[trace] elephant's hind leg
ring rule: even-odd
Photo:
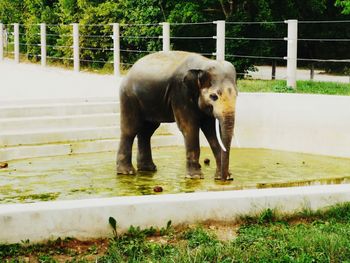
[[[151,146],[151,137],[155,131],[160,125],[160,123],[152,122],[145,121],[142,126],[137,135],[138,139],[138,150],[137,163],[137,167],[139,171],[155,171],[157,170],[156,166],[153,161],[152,157]]]
[[[133,141],[136,135],[121,134],[119,149],[117,156],[117,173],[120,174],[134,174],[137,172],[136,171],[132,165],[132,149]]]
[[[130,98],[127,98],[123,93],[120,100],[121,106],[121,114],[120,116],[121,132],[119,148],[117,155],[117,174],[135,174],[136,172],[132,164],[132,150],[133,142],[136,136],[139,131],[140,125],[140,117],[139,108],[137,103],[138,102]]]

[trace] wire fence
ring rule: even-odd
[[[344,54],[344,58],[335,58],[307,57],[303,56],[291,58],[287,51],[291,42],[298,43],[313,43],[317,44],[330,43],[342,43],[349,46],[350,51],[350,38],[334,38],[330,37],[318,38],[309,38],[305,37],[293,38],[289,36],[289,26],[288,21],[234,22],[224,22],[224,26],[232,27],[245,25],[252,26],[281,26],[281,36],[273,37],[269,36],[225,35],[225,27],[223,29],[224,35],[219,35],[219,22],[183,23],[156,23],[134,24],[85,24],[77,25],[78,32],[74,32],[74,25],[58,24],[2,24],[0,29],[1,37],[0,47],[4,57],[17,58],[19,63],[19,56],[23,56],[33,61],[41,61],[46,65],[46,60],[55,62],[60,61],[64,64],[80,68],[80,62],[83,67],[95,66],[114,69],[116,75],[120,75],[120,68],[128,68],[140,57],[163,50],[176,49],[177,46],[188,47],[189,51],[195,52],[211,58],[224,58],[231,61],[253,60],[256,65],[271,63],[272,67],[271,73],[259,74],[246,68],[238,72],[239,76],[248,78],[252,76],[264,78],[276,78],[276,65],[286,64],[294,60],[301,63],[333,63],[342,64],[344,68],[350,69],[350,53]],[[235,49],[238,43],[249,43],[253,41],[264,43],[269,50],[269,43],[280,43],[280,47],[275,56],[271,52],[267,55],[262,52],[255,54],[248,50],[241,52]],[[350,20],[341,20],[337,21],[297,21],[298,25],[327,24],[350,24]],[[187,35],[186,27],[197,27],[198,35]],[[289,79],[288,72],[279,79]],[[310,74],[312,79],[314,70],[312,66]],[[171,29],[167,34],[165,26]]]

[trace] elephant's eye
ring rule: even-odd
[[[209,96],[211,100],[215,101],[219,98],[218,97],[217,95],[213,93],[214,94],[210,94]]]

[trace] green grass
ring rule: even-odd
[[[238,87],[239,91],[244,92],[267,92],[290,93],[318,94],[337,95],[350,95],[350,84],[344,83],[329,82],[307,81],[297,81],[297,89],[295,90],[286,87],[286,81],[282,80],[238,80]]]
[[[0,262],[23,262],[29,259],[35,262],[97,262],[138,262],[350,262],[350,203],[334,206],[327,210],[313,212],[305,210],[295,214],[281,217],[275,210],[268,209],[255,216],[243,217],[237,222],[229,224],[210,223],[189,227],[173,228],[169,222],[165,228],[159,229],[152,228],[143,230],[137,227],[131,227],[126,234],[118,235],[116,230],[112,239],[81,243],[73,239],[59,240],[41,245],[16,244],[12,245],[0,245]],[[235,229],[235,236],[226,239],[218,238],[218,230],[224,226],[225,231]]]

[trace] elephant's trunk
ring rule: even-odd
[[[230,176],[229,173],[229,166],[230,148],[233,135],[234,127],[234,113],[229,112],[231,113],[226,113],[216,121],[216,126],[218,126],[218,122],[220,124],[221,132],[218,132],[219,129],[217,129],[217,138],[222,149],[221,152],[221,171],[220,169],[221,176],[221,180],[228,180],[226,179]]]

